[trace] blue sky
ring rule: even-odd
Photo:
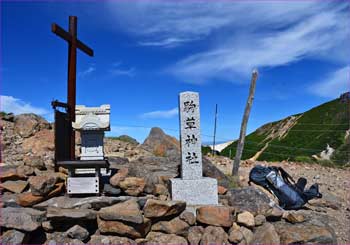
[[[17,113],[34,112],[52,121],[52,111],[50,104],[51,99],[66,100],[67,59],[67,43],[51,32],[51,23],[56,23],[67,29],[69,14],[78,16],[78,38],[95,50],[95,57],[89,57],[78,50],[77,77],[77,104],[92,106],[111,104],[111,120],[112,130],[109,135],[129,134],[141,142],[147,135],[151,126],[159,126],[171,135],[178,136],[177,95],[183,91],[196,91],[200,93],[202,134],[212,135],[215,103],[219,109],[217,135],[218,142],[237,138],[248,91],[251,72],[256,67],[259,71],[255,98],[248,126],[249,133],[263,124],[303,111],[335,98],[349,88],[350,20],[349,2],[339,1],[159,1],[41,2],[1,2],[1,110]],[[210,137],[203,136],[203,141],[211,141]]]

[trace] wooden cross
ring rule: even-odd
[[[69,33],[55,23],[52,24],[52,32],[68,42],[69,46],[68,51],[68,90],[67,95],[68,113],[70,121],[73,122],[75,121],[76,93],[76,50],[77,48],[81,50],[89,56],[93,56],[93,50],[86,45],[84,43],[77,39],[77,16],[69,16]],[[70,152],[71,160],[75,160],[75,134],[74,130],[71,130],[71,146]]]

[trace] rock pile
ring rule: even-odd
[[[178,149],[178,142],[158,129],[154,129],[143,145],[129,143],[127,151],[136,151],[130,157],[120,156],[111,156],[112,168],[115,173],[104,186],[104,196],[94,197],[69,197],[64,194],[66,175],[64,169],[59,173],[52,172],[53,142],[53,132],[50,124],[40,117],[30,114],[16,116],[6,115],[1,118],[3,137],[3,166],[0,176],[1,205],[2,209],[1,235],[0,244],[55,244],[234,244],[323,243],[336,243],[336,237],[333,230],[328,225],[328,216],[311,215],[302,211],[294,212],[284,212],[271,206],[271,201],[266,194],[252,187],[230,189],[230,180],[207,159],[203,157],[203,175],[218,179],[219,185],[218,191],[220,206],[187,207],[185,202],[171,201],[168,186],[169,179],[179,176],[180,157]],[[110,146],[113,151],[121,148]]]
[[[3,167],[11,167],[27,165],[41,169],[49,169],[53,167],[54,143],[54,137],[52,127],[46,120],[39,116],[34,114],[23,114],[16,116],[10,114],[0,116],[0,120],[2,140],[2,160],[6,165]]]
[[[264,213],[254,214],[248,211],[238,211],[241,209],[234,206],[208,206],[196,207],[196,212],[190,211],[195,207],[186,207],[186,203],[179,201],[161,200],[153,195],[135,197],[131,196],[117,197],[91,197],[81,198],[57,197],[36,205],[32,208],[12,207],[6,207],[2,209],[2,228],[4,232],[1,238],[1,244],[41,243],[48,244],[121,244],[233,244],[257,244],[332,243],[337,243],[334,233],[323,218],[310,217],[301,211],[284,212],[280,218],[273,221],[268,221],[271,208]],[[223,198],[231,199],[228,195]]]

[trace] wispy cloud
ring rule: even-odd
[[[338,96],[342,93],[350,90],[350,66],[347,66],[336,70],[332,73],[328,74],[325,78],[309,87],[309,91],[314,94],[323,97],[329,98],[333,98]]]
[[[39,115],[46,115],[50,113],[49,111],[43,108],[39,107],[32,106],[31,104],[20,99],[12,96],[0,95],[0,103],[1,111],[3,111],[9,113],[11,112],[15,114],[32,113]]]
[[[135,68],[131,67],[132,68],[123,68],[121,62],[116,62],[112,65],[113,67],[109,70],[110,74],[118,76],[127,76],[131,77],[135,76]]]
[[[83,78],[87,76],[95,71],[96,71],[96,69],[94,65],[89,66],[87,69],[86,69],[82,71],[78,72],[78,77],[79,77]]]
[[[144,46],[158,46],[172,48],[182,44],[186,42],[192,41],[195,39],[177,38],[167,38],[163,40],[153,41],[143,41],[139,42],[139,45]]]
[[[194,1],[188,2],[162,1],[137,1],[131,4],[116,1],[107,3],[115,18],[117,23],[124,23],[120,27],[132,34],[140,37],[139,44],[151,46],[174,47],[192,42],[203,41],[196,51],[186,57],[180,59],[166,70],[185,81],[196,83],[200,83],[218,78],[232,81],[232,77],[236,77],[237,81],[247,78],[253,68],[259,68],[283,66],[307,58],[335,61],[343,65],[347,60],[346,54],[350,52],[349,42],[350,28],[348,24],[349,14],[349,2],[315,1],[289,1],[285,2],[271,1],[242,2],[218,1]]]
[[[141,118],[147,119],[162,118],[171,118],[177,115],[178,115],[178,108],[172,108],[174,109],[166,110],[161,110],[155,111],[144,113],[141,116]]]

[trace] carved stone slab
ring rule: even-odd
[[[181,167],[182,171],[181,175],[182,179],[198,179],[202,177],[202,162],[201,145],[200,122],[199,94],[195,92],[184,92],[179,94],[179,103],[180,125],[180,137],[182,160]]]
[[[67,182],[67,193],[70,194],[86,194],[99,193],[99,178],[97,177],[68,177]]]

